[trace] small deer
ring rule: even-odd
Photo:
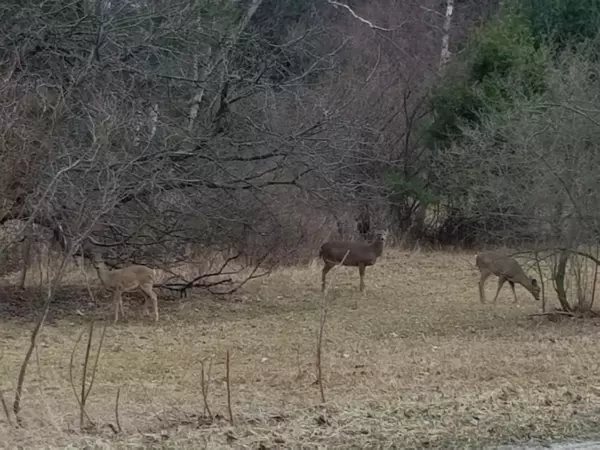
[[[348,254],[343,263],[344,266],[358,267],[360,278],[360,292],[364,291],[364,280],[365,268],[375,264],[377,258],[381,256],[385,241],[388,235],[388,231],[380,231],[376,233],[374,241],[370,243],[362,242],[338,241],[330,241],[322,244],[319,255],[323,260],[325,265],[322,270],[322,291],[325,291],[326,279],[327,273],[337,264],[341,263],[347,252]]]
[[[131,265],[123,268],[108,271],[103,261],[98,257],[94,255],[93,260],[94,267],[100,280],[105,288],[113,291],[114,323],[118,322],[119,309],[122,317],[125,317],[123,309],[122,296],[123,292],[129,292],[138,289],[143,293],[145,298],[144,307],[144,315],[149,315],[148,305],[149,301],[152,301],[155,319],[157,322],[159,318],[157,296],[153,289],[153,286],[156,276],[155,270],[141,265]]]
[[[476,265],[482,275],[479,282],[480,303],[485,303],[485,297],[484,286],[485,282],[490,275],[498,276],[498,287],[493,302],[495,304],[499,293],[505,282],[508,281],[511,287],[514,297],[514,303],[518,303],[516,293],[514,287],[516,283],[520,284],[528,290],[536,300],[539,300],[540,288],[535,278],[529,278],[525,273],[517,261],[513,258],[494,251],[488,251],[477,254],[476,261]]]

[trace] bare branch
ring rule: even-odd
[[[327,0],[329,4],[330,4],[336,8],[341,7],[349,11],[352,16],[356,19],[374,29],[381,31],[385,31],[387,32],[396,30],[400,28],[403,24],[399,25],[394,28],[386,28],[373,24],[371,21],[364,18],[359,15],[351,8],[347,5],[343,3],[339,2],[335,0]]]

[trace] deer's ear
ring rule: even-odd
[[[533,286],[538,286],[537,280],[534,278],[533,279],[532,277],[531,282]]]

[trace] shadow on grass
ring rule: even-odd
[[[318,310],[317,292],[308,292],[303,301],[276,298],[272,299],[257,298],[239,294],[215,296],[201,291],[195,292],[182,300],[175,295],[156,289],[159,300],[160,321],[208,321],[216,319],[220,321],[231,321],[304,311]],[[111,294],[98,289],[93,290],[96,303],[90,296],[86,287],[79,285],[63,285],[57,290],[46,320],[47,324],[63,320],[86,322],[91,319],[98,320],[108,319],[112,321],[113,311]],[[45,290],[35,287],[28,287],[21,289],[11,284],[0,284],[0,318],[5,321],[27,324],[36,322],[43,310],[46,296]],[[119,317],[119,322],[150,322],[149,318],[143,315],[144,296],[136,291],[123,294],[123,303],[126,315],[124,320]]]
[[[86,287],[79,285],[64,285],[58,288],[49,310],[46,323],[51,323],[65,319],[86,321],[90,319],[100,320],[108,317],[112,319],[112,302],[110,294],[101,293],[97,290],[93,291],[96,303],[90,296]],[[33,287],[28,287],[21,289],[14,285],[6,284],[0,284],[0,316],[3,320],[7,320],[24,323],[32,323],[38,320],[43,311],[47,293],[44,289]],[[144,299],[141,293],[128,293],[123,296],[124,306],[130,318],[136,317],[138,308],[141,319]],[[161,307],[171,303],[166,297]]]

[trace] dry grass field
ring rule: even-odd
[[[24,429],[11,428],[0,409],[0,448],[46,448],[71,446],[94,448],[381,448],[480,448],[492,444],[556,439],[593,434],[600,427],[600,320],[567,318],[557,321],[527,316],[540,308],[522,287],[516,287],[521,306],[515,309],[507,283],[495,307],[479,304],[474,254],[386,250],[376,266],[367,270],[365,294],[359,294],[357,269],[343,268],[336,273],[328,301],[329,307],[324,346],[325,404],[321,403],[315,376],[315,349],[320,310],[320,264],[283,270],[251,282],[230,299],[198,295],[179,300],[161,294],[160,305],[161,319],[157,325],[143,319],[141,305],[125,296],[126,321],[108,327],[93,390],[88,399],[88,414],[98,427],[85,435],[78,432],[78,406],[69,381],[69,362],[74,343],[90,316],[104,317],[112,311],[108,301],[99,312],[90,305],[84,288],[63,287],[42,334],[28,373],[23,401]],[[10,404],[33,322],[31,299],[19,300],[9,285],[3,287],[0,302],[0,388]],[[214,416],[212,423],[205,419],[201,384],[202,360],[213,360],[208,402]],[[231,351],[231,382],[234,425],[228,423],[225,381],[225,351]],[[114,406],[117,389],[121,388],[120,409],[121,434],[114,434],[108,424],[115,425]],[[488,302],[494,297],[496,277],[487,281]],[[75,370],[79,376],[84,345],[79,345]]]

